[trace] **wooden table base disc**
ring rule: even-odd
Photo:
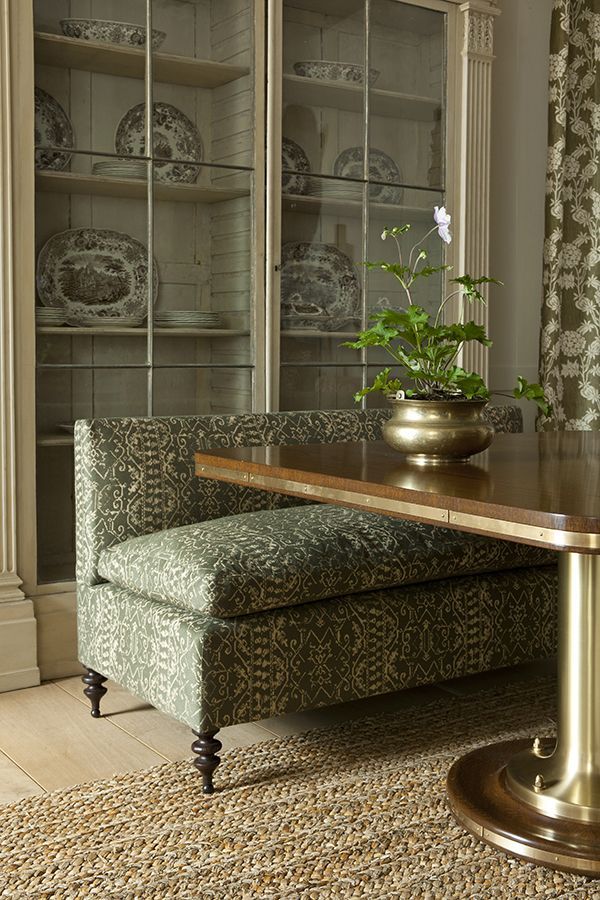
[[[510,793],[506,784],[504,767],[513,755],[531,746],[531,739],[499,743],[475,750],[461,758],[452,767],[447,778],[447,790],[450,807],[457,821],[476,837],[493,846],[529,862],[572,873],[600,877],[600,823],[589,823],[545,816]]]

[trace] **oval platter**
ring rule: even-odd
[[[61,147],[73,149],[74,145],[74,134],[72,125],[69,118],[60,103],[52,96],[37,86],[34,93],[35,101],[35,144],[37,148],[50,147]],[[47,149],[35,149],[35,163],[37,169],[63,170],[67,167],[71,159],[71,153]]]
[[[400,204],[403,198],[403,189],[392,185],[402,181],[402,177],[399,168],[393,159],[387,153],[372,147],[369,151],[369,174],[371,179],[383,184],[370,184],[369,189],[369,197],[373,202]],[[334,163],[333,174],[341,178],[362,179],[364,154],[362,146],[346,148],[339,154]]]
[[[352,261],[334,245],[312,242],[295,242],[285,244],[282,249],[281,272],[281,304],[282,324],[289,329],[305,329],[335,331],[353,324],[360,316],[360,284]]]
[[[127,234],[107,229],[81,228],[57,233],[46,242],[38,256],[36,280],[39,297],[44,306],[64,309],[69,322],[87,319],[91,316],[144,316],[147,311],[147,290],[148,270],[147,247]],[[156,301],[158,290],[158,269],[155,260],[153,266],[153,302]]]
[[[201,137],[194,123],[180,110],[168,103],[157,101],[153,105],[153,154],[157,160],[154,165],[156,181],[171,183],[194,183],[197,179],[200,169],[198,165],[189,164],[192,160],[201,161],[203,157],[203,146]],[[118,124],[115,139],[115,151],[121,155],[144,156],[146,152],[145,129],[145,103],[140,103],[128,110]]]

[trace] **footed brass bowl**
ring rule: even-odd
[[[383,438],[389,446],[405,454],[409,461],[425,465],[433,465],[448,462],[466,462],[472,456],[485,450],[491,443],[495,433],[493,427],[482,417],[488,400],[428,400],[408,399],[391,399],[392,417],[383,425]]]

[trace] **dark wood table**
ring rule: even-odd
[[[468,464],[423,467],[408,462],[382,442],[364,442],[245,448],[197,453],[195,470],[199,476],[252,486],[559,550],[559,694],[558,739],[547,740],[537,735],[526,741],[506,742],[474,751],[455,763],[448,776],[448,797],[455,816],[476,836],[521,858],[558,868],[593,875],[600,875],[600,433],[565,432],[529,435],[498,434],[491,448]]]

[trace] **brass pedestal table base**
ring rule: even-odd
[[[583,822],[546,816],[513,795],[506,786],[506,765],[515,754],[531,746],[531,740],[501,743],[476,750],[464,756],[452,767],[448,776],[447,790],[450,806],[455,817],[469,832],[486,843],[526,861],[577,874],[600,877],[600,824]]]
[[[450,805],[455,816],[471,833],[488,843],[526,860],[558,869],[600,877],[600,556],[563,551],[559,557],[559,659],[558,734],[556,742],[540,739],[506,742],[473,751],[455,763],[449,774],[447,786]]]

